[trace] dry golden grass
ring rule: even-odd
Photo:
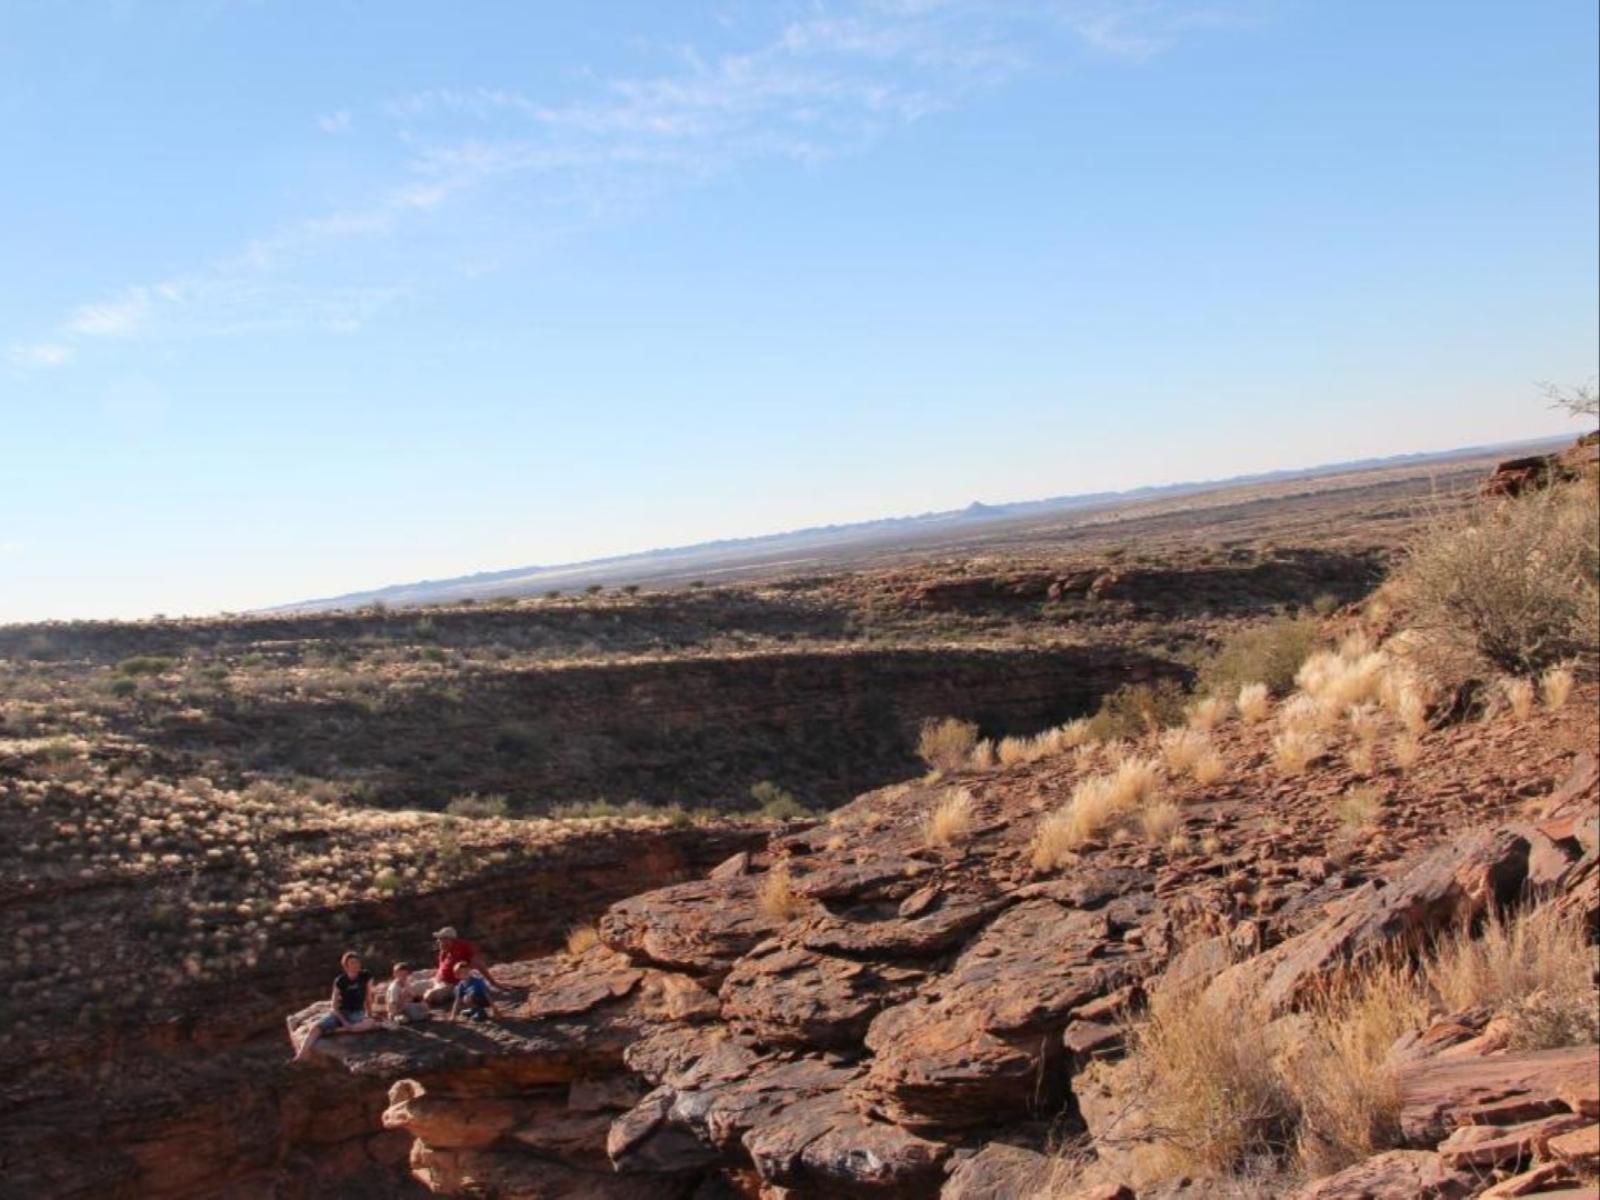
[[[1286,728],[1274,736],[1271,743],[1274,762],[1281,774],[1291,777],[1302,775],[1322,752],[1322,741],[1314,732],[1293,728]]]
[[[1060,731],[1062,741],[1064,748],[1074,748],[1082,745],[1091,740],[1092,736],[1092,726],[1090,720],[1086,718],[1078,718],[1061,726]]]
[[[1230,714],[1230,706],[1225,697],[1210,696],[1201,699],[1192,704],[1188,712],[1188,723],[1191,728],[1203,732],[1208,732],[1224,722]]]
[[[1009,767],[1033,761],[1033,755],[1027,739],[1012,736],[1003,738],[997,745],[997,757],[1001,766]]]
[[[1208,787],[1220,782],[1228,775],[1228,765],[1221,753],[1214,748],[1208,748],[1193,764],[1191,772],[1197,783]]]
[[[1142,757],[1126,757],[1118,763],[1111,777],[1111,792],[1112,802],[1117,812],[1125,812],[1153,798],[1159,786],[1160,774],[1158,765],[1153,759]]]
[[[1354,834],[1372,824],[1382,810],[1383,800],[1381,793],[1375,788],[1368,785],[1348,789],[1336,802],[1335,811],[1345,832],[1349,834]]]
[[[1302,1166],[1313,1177],[1328,1174],[1401,1142],[1399,1082],[1384,1061],[1396,1038],[1426,1023],[1429,1008],[1413,972],[1403,965],[1382,965],[1323,996],[1308,1009],[1309,1032],[1298,1053],[1280,1066],[1298,1112],[1297,1151]]]
[[[1169,856],[1175,856],[1186,853],[1191,849],[1191,841],[1182,829],[1175,829],[1169,836],[1165,848]]]
[[[599,943],[599,937],[594,927],[587,925],[578,925],[568,930],[565,941],[565,947],[567,954],[573,957],[578,957]]]
[[[1415,766],[1421,755],[1421,746],[1418,736],[1407,732],[1396,736],[1391,745],[1391,755],[1396,766],[1403,770],[1408,770]]]
[[[923,725],[919,735],[917,753],[931,769],[942,771],[958,771],[966,762],[978,741],[978,730],[975,724],[954,718],[946,718],[940,721],[929,721]]]
[[[1320,1177],[1402,1143],[1399,1081],[1388,1064],[1388,1052],[1400,1035],[1425,1027],[1440,1001],[1447,1013],[1482,1005],[1511,1017],[1513,1045],[1524,1050],[1600,1041],[1593,977],[1596,959],[1582,919],[1546,906],[1508,920],[1492,919],[1476,940],[1465,931],[1436,945],[1417,968],[1404,960],[1373,965],[1323,992],[1302,1009],[1293,1040],[1275,1040],[1264,1017],[1206,994],[1204,984],[1153,989],[1148,1014],[1129,1029],[1128,1044],[1161,1159],[1157,1165],[1168,1177],[1193,1176],[1230,1188],[1263,1157]]]
[[[1160,844],[1168,841],[1175,835],[1182,837],[1179,827],[1182,819],[1179,807],[1173,802],[1166,800],[1158,800],[1143,807],[1139,812],[1139,821],[1146,840],[1153,844]]]
[[[795,893],[787,867],[781,864],[768,871],[757,894],[758,909],[770,919],[775,921],[788,922],[803,912],[806,907],[804,900]]]
[[[1374,744],[1369,741],[1357,741],[1345,750],[1345,759],[1352,772],[1361,776],[1370,776],[1375,768],[1376,757]]]
[[[1030,849],[1030,861],[1035,869],[1042,871],[1055,869],[1065,863],[1075,848],[1080,843],[1075,833],[1075,816],[1072,806],[1068,804],[1045,815],[1038,824]]]
[[[1278,723],[1282,729],[1293,731],[1313,731],[1324,727],[1326,719],[1324,707],[1313,697],[1306,694],[1296,694],[1282,705],[1278,714]]]
[[[1546,670],[1540,678],[1540,688],[1545,707],[1551,711],[1559,711],[1566,705],[1575,684],[1575,677],[1571,670],[1563,666],[1556,666]]]
[[[1266,719],[1270,712],[1271,704],[1270,691],[1265,683],[1249,683],[1240,688],[1236,704],[1239,714],[1244,721],[1251,724],[1256,724]]]
[[[1222,849],[1222,842],[1219,836],[1214,833],[1208,833],[1200,840],[1200,848],[1206,855],[1215,855]]]
[[[1188,772],[1205,752],[1211,748],[1208,734],[1193,728],[1167,730],[1160,738],[1160,749],[1167,766],[1176,774]]]
[[[1508,920],[1493,914],[1476,939],[1461,930],[1439,944],[1424,966],[1427,980],[1451,1011],[1482,1005],[1512,1015],[1515,1042],[1523,1049],[1536,1049],[1597,1040],[1597,1012],[1592,982],[1597,957],[1581,919],[1548,905]]]
[[[1129,1029],[1128,1044],[1152,1131],[1156,1134],[1161,1170],[1170,1177],[1193,1176],[1212,1179],[1227,1176],[1254,1159],[1283,1153],[1292,1143],[1297,1113],[1292,1095],[1274,1065],[1261,1030],[1242,1028],[1241,1013],[1233,1006],[1208,997],[1203,987],[1167,987],[1153,990],[1145,1017]]]
[[[985,739],[976,743],[969,757],[969,765],[976,769],[989,769],[996,765],[997,757],[995,743],[991,740]]]
[[[1531,716],[1535,701],[1535,687],[1532,681],[1524,678],[1509,678],[1501,681],[1501,690],[1516,720],[1525,721]]]
[[[973,823],[973,799],[970,793],[963,789],[947,792],[925,819],[924,830],[924,843],[930,847],[948,847],[958,844],[970,833]]]
[[[1381,709],[1374,703],[1366,703],[1350,707],[1346,715],[1351,734],[1360,742],[1370,745],[1375,741],[1381,731],[1383,719]]]

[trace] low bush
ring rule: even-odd
[[[1198,690],[1208,695],[1230,696],[1249,684],[1264,684],[1272,694],[1282,695],[1291,690],[1297,672],[1316,647],[1319,636],[1319,624],[1314,618],[1285,616],[1243,629],[1227,638],[1218,649],[1199,669]]]
[[[1155,683],[1125,684],[1105,696],[1098,710],[1089,723],[1089,733],[1095,740],[1106,741],[1121,738],[1132,739],[1185,723],[1187,715],[1187,698],[1182,687],[1175,680],[1165,679]]]
[[[1441,674],[1452,675],[1484,667],[1528,677],[1571,657],[1592,666],[1600,649],[1600,493],[1591,482],[1544,489],[1519,498],[1476,504],[1458,513],[1437,518],[1411,545],[1396,578],[1411,626],[1423,636]]]
[[[466,794],[454,798],[446,806],[445,812],[452,816],[477,819],[504,818],[508,813],[508,805],[505,795],[488,795]]]

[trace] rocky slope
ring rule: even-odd
[[[1080,847],[1063,868],[1036,869],[1029,849],[1041,819],[1095,763],[1096,751],[868,793],[818,828],[777,838],[764,853],[735,855],[705,877],[628,898],[605,911],[594,947],[507,967],[513,990],[499,1023],[470,1027],[435,1025],[330,1043],[318,1064],[327,1074],[390,1087],[382,1126],[411,1136],[410,1174],[434,1194],[610,1200],[682,1196],[963,1198],[1221,1194],[1216,1185],[1147,1178],[1141,1152],[1159,1137],[1140,1116],[1142,1092],[1119,1064],[1126,1015],[1149,989],[1186,975],[1209,982],[1260,1022],[1284,1021],[1328,983],[1496,908],[1544,896],[1582,915],[1592,938],[1600,915],[1600,789],[1593,757],[1571,752],[1595,737],[1593,691],[1559,711],[1431,730],[1416,762],[1364,768],[1382,800],[1359,824],[1339,816],[1357,778],[1330,758],[1306,775],[1276,776],[1265,729],[1230,723],[1213,734],[1232,776],[1203,787],[1174,772],[1164,785],[1180,809],[1178,837],[1109,836]],[[1533,1053],[1510,1051],[1488,1012],[1450,1014],[1404,1039],[1404,1144],[1304,1191],[1320,1198],[1556,1194],[1593,1170],[1600,1062],[1593,1044]],[[930,836],[930,816],[955,784],[967,792],[960,836]],[[1088,1157],[1068,1187],[1046,1144],[1076,1131]]]

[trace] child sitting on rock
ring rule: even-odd
[[[410,966],[404,962],[393,963],[391,981],[385,991],[386,1011],[389,1022],[393,1024],[404,1024],[428,1020],[431,1013],[427,1005],[413,998],[413,989]]]
[[[362,969],[360,957],[354,951],[346,951],[341,958],[341,971],[335,978],[330,996],[331,1011],[305,1029],[292,1061],[303,1062],[324,1034],[346,1034],[371,1032],[379,1027],[371,1016],[371,974]]]
[[[475,1022],[497,1017],[487,981],[467,963],[458,963],[455,969],[457,981],[450,1019],[454,1021],[464,1017]]]

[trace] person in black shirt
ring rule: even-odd
[[[331,1011],[307,1028],[291,1062],[303,1061],[322,1035],[332,1033],[365,1033],[379,1028],[371,1015],[371,975],[363,969],[358,954],[348,950],[341,958],[341,971],[334,981],[331,993]]]

